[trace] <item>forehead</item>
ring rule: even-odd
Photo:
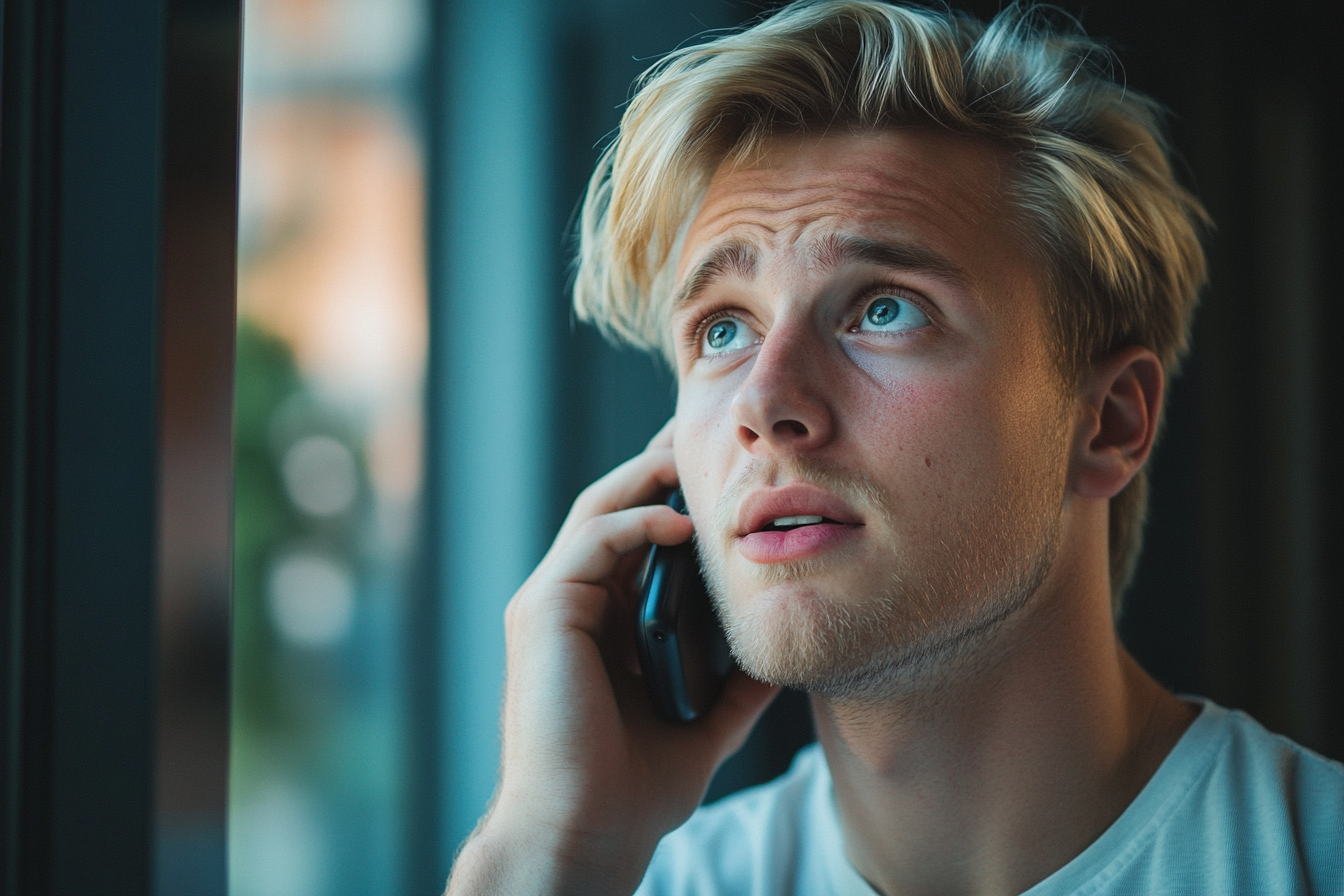
[[[1007,151],[994,143],[932,127],[912,127],[857,134],[771,138],[748,164],[723,163],[715,174],[686,235],[676,272],[679,279],[718,244],[738,240],[764,252],[785,251],[816,257],[818,244],[838,232],[925,249],[965,267],[972,278],[980,269],[1022,260],[1007,190],[1012,166]]]

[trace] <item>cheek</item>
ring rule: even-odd
[[[1010,397],[977,377],[946,377],[912,379],[856,404],[854,444],[861,445],[879,469],[885,468],[898,476],[898,490],[913,489],[925,499],[947,500],[952,492],[966,489],[978,481],[980,488],[991,487],[987,481],[1013,475],[1008,458],[1018,452],[1014,445],[1017,415]]]
[[[874,452],[885,457],[930,451],[942,454],[976,429],[983,417],[976,391],[953,378],[924,377],[893,384],[879,393],[865,395],[853,403],[850,418],[855,431],[857,445],[871,446]]]
[[[715,505],[721,483],[714,471],[720,466],[719,455],[723,454],[721,429],[724,416],[710,397],[683,387],[678,394],[673,441],[675,461],[682,489],[693,517]]]

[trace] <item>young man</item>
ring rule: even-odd
[[[1104,53],[1082,35],[1056,33],[1014,7],[986,26],[943,12],[846,0],[796,4],[748,30],[674,54],[645,79],[591,185],[585,209],[576,305],[615,336],[665,351],[679,375],[677,416],[644,452],[583,492],[546,557],[510,603],[501,778],[493,806],[458,858],[450,893],[902,894],[945,893],[1344,893],[1344,770],[1215,705],[1168,694],[1128,657],[1114,632],[1114,611],[1137,557],[1145,498],[1143,468],[1160,423],[1164,384],[1181,357],[1205,265],[1196,234],[1203,210],[1172,178],[1150,103],[1106,78]],[[741,672],[706,718],[682,727],[657,720],[647,702],[633,650],[634,575],[648,544],[678,544],[693,536]],[[810,691],[819,738],[778,781],[693,813],[718,762],[738,747],[779,684]],[[678,483],[691,518],[657,504]]]

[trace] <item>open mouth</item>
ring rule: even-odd
[[[834,518],[819,514],[800,514],[776,517],[760,524],[758,529],[738,538],[736,547],[746,559],[754,563],[772,563],[796,561],[832,550],[855,538],[862,525],[842,522]]]
[[[767,532],[788,531],[802,527],[824,523],[837,523],[837,521],[818,515],[800,515],[776,518],[765,525],[758,531]]]
[[[736,549],[747,561],[758,564],[792,562],[840,549],[845,545],[858,543],[862,538],[863,518],[842,500],[824,489],[807,482],[794,482],[784,486],[759,488],[745,497],[739,508],[739,525],[734,535]]]

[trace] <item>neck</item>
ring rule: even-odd
[[[1194,709],[1159,686],[1127,654],[1117,640],[1110,613],[1105,571],[1057,569],[1033,599],[995,634],[994,643],[976,659],[975,668],[949,674],[935,687],[860,705],[813,698],[818,733],[833,775],[838,808],[850,862],[885,896],[931,893],[1019,894],[1068,862],[1101,834],[1137,795],[1194,717]]]

